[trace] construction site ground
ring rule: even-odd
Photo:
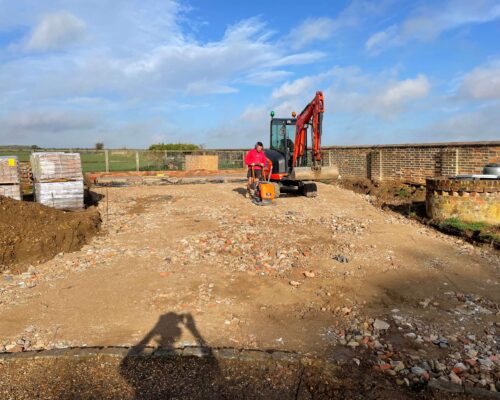
[[[434,379],[493,391],[499,389],[500,265],[498,253],[485,247],[476,247],[456,237],[447,236],[389,210],[383,210],[371,203],[368,196],[330,185],[320,184],[316,199],[290,195],[279,198],[274,206],[258,207],[245,198],[242,183],[95,188],[102,198],[97,206],[102,218],[102,231],[78,251],[58,254],[55,258],[31,267],[22,275],[7,271],[0,275],[0,351],[21,351],[63,347],[100,346],[157,346],[169,348],[196,346],[283,350],[343,362],[351,368],[367,368],[405,388]]]

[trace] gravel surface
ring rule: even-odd
[[[410,389],[441,383],[491,391],[500,390],[499,331],[499,255],[437,232],[397,214],[372,206],[369,196],[326,185],[319,185],[319,198],[281,197],[274,207],[256,207],[247,200],[238,184],[194,185],[97,189],[104,197],[98,206],[103,220],[103,233],[74,253],[62,253],[41,265],[24,267],[29,271],[21,275],[6,273],[0,276],[0,351],[19,352],[37,349],[114,345],[183,346],[187,345],[288,350],[344,363],[355,370],[372,372],[399,387]]]

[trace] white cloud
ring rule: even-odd
[[[50,133],[55,133],[93,128],[95,124],[95,119],[88,115],[80,113],[76,113],[65,111],[28,111],[26,112],[18,112],[7,116],[0,120],[0,125],[7,131],[15,132],[17,134],[23,134],[35,132]]]
[[[263,85],[278,81],[292,73],[286,69],[296,65],[315,62],[325,55],[320,52],[292,52],[282,43],[271,40],[272,33],[259,19],[253,18],[229,26],[221,40],[205,43],[197,41],[187,35],[181,35],[179,27],[169,28],[165,41],[158,40],[153,32],[143,33],[143,22],[151,30],[145,15],[133,19],[129,12],[116,14],[123,19],[121,24],[129,24],[128,30],[132,32],[138,31],[137,37],[126,43],[134,43],[131,47],[122,48],[122,43],[101,43],[101,33],[90,35],[89,45],[67,54],[58,53],[39,57],[15,59],[0,66],[0,89],[3,95],[18,93],[20,88],[30,88],[30,98],[87,97],[103,93],[115,96],[132,97],[136,100],[158,98],[172,98],[179,94],[224,94],[236,91],[234,84],[238,82]],[[162,32],[172,24],[171,17],[164,16],[157,24]],[[15,82],[10,78],[14,72],[20,78]],[[132,21],[140,21],[139,26],[134,26]],[[100,39],[98,43],[90,42],[91,39]],[[124,34],[126,39],[130,32]],[[172,12],[179,12],[174,8]]]
[[[265,86],[271,85],[292,75],[292,72],[283,70],[266,70],[262,71],[253,72],[247,75],[243,80],[243,82],[250,84],[256,85]]]
[[[387,71],[377,75],[375,74],[363,73],[358,67],[341,67],[337,66],[321,74],[302,77],[295,80],[286,82],[272,92],[271,97],[273,101],[284,101],[295,106],[294,110],[304,106],[308,98],[312,97],[317,90],[323,90],[326,96],[325,100],[327,112],[329,103],[335,104],[330,110],[337,110],[367,112],[386,117],[391,117],[405,110],[406,105],[428,95],[431,86],[426,76],[421,74],[414,78],[398,79],[394,71]]]
[[[302,22],[299,26],[293,29],[289,35],[289,39],[294,49],[299,49],[312,42],[319,40],[324,40],[329,39],[339,25],[335,19],[326,17],[320,17],[318,18],[308,18]]]
[[[257,79],[259,75],[275,79],[279,76],[283,76],[289,73],[282,67],[311,63],[323,57],[323,52],[299,52],[290,54],[289,50],[270,41],[270,33],[258,19],[252,18],[240,22],[228,28],[220,41],[211,42],[203,44],[186,38],[173,44],[159,46],[142,56],[133,60],[118,60],[114,65],[115,74],[122,77],[129,82],[129,86],[136,90],[142,86],[152,86],[157,89],[163,86],[173,90],[181,90],[189,94],[210,94],[217,93],[222,94],[236,91],[229,83],[245,75]]]
[[[465,109],[461,110],[453,115],[419,129],[414,135],[414,141],[429,141],[429,137],[433,141],[448,141],[452,140],[456,141],[475,140],[498,140],[498,128],[500,125],[500,114],[497,106],[490,106],[471,111]]]
[[[192,82],[187,85],[186,92],[188,94],[198,95],[213,94],[223,94],[234,93],[238,91],[238,90],[230,86],[212,83],[205,80],[198,81]]]
[[[443,32],[467,25],[483,23],[493,21],[500,18],[500,3],[496,0],[449,0],[442,5],[432,5],[432,7],[420,8],[404,21],[401,24],[393,25],[386,29],[375,33],[369,37],[365,44],[365,48],[373,54],[377,54],[391,47],[403,45],[411,40],[424,41],[428,41],[434,39]]]
[[[308,96],[310,92],[315,93],[314,87],[320,85],[323,80],[328,76],[328,73],[324,74],[320,74],[315,76],[308,76],[291,81],[285,83],[276,89],[272,93],[272,98],[275,99],[288,98],[302,95],[303,96]]]
[[[476,68],[465,75],[457,92],[458,96],[464,99],[483,100],[500,99],[500,61],[495,61]]]
[[[368,40],[366,41],[365,46],[366,49],[374,52],[382,48],[387,45],[392,41],[397,34],[397,26],[393,25],[383,31],[378,32],[370,36]]]
[[[286,39],[290,42],[293,49],[300,49],[310,44],[315,44],[315,42],[328,40],[343,31],[360,25],[365,21],[373,17],[377,17],[386,9],[388,5],[392,4],[394,0],[383,0],[375,2],[366,0],[352,0],[347,7],[340,12],[336,17],[309,17],[304,20],[290,32]]]
[[[307,64],[315,62],[325,57],[325,53],[318,51],[311,51],[288,55],[280,54],[276,53],[272,60],[268,60],[267,66],[274,67],[281,67],[289,65],[296,65]]]
[[[422,75],[418,75],[416,78],[399,81],[389,85],[382,94],[375,97],[375,101],[384,109],[397,109],[407,102],[424,97],[429,93],[430,85],[426,76]]]
[[[85,23],[80,19],[68,12],[64,11],[45,15],[33,30],[26,44],[27,50],[42,51],[59,49],[76,42],[82,38],[85,30]]]

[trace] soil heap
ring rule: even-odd
[[[0,195],[0,272],[8,268],[16,272],[22,272],[31,264],[43,262],[53,257],[60,252],[69,252],[78,250],[98,232],[101,222],[100,215],[95,208],[88,209],[82,212],[68,212],[54,209],[36,203],[17,201]]]

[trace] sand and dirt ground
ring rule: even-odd
[[[498,253],[440,233],[390,211],[385,211],[371,204],[366,196],[333,186],[320,184],[318,198],[288,196],[278,199],[275,206],[259,207],[244,198],[244,191],[239,184],[208,184],[93,189],[104,196],[98,206],[103,221],[102,232],[76,252],[59,254],[53,259],[32,267],[23,275],[3,273],[0,280],[0,350],[15,351],[70,346],[131,346],[143,341],[145,345],[177,346],[201,344],[206,346],[287,350],[320,357],[352,359],[356,363],[370,362],[376,368],[389,373],[402,385],[434,377],[454,381],[456,376],[463,382],[493,390],[499,379],[498,347],[500,287],[500,265]],[[153,327],[161,326],[162,318],[171,322],[160,332],[147,336]],[[193,331],[186,322],[186,315],[197,328]]]

